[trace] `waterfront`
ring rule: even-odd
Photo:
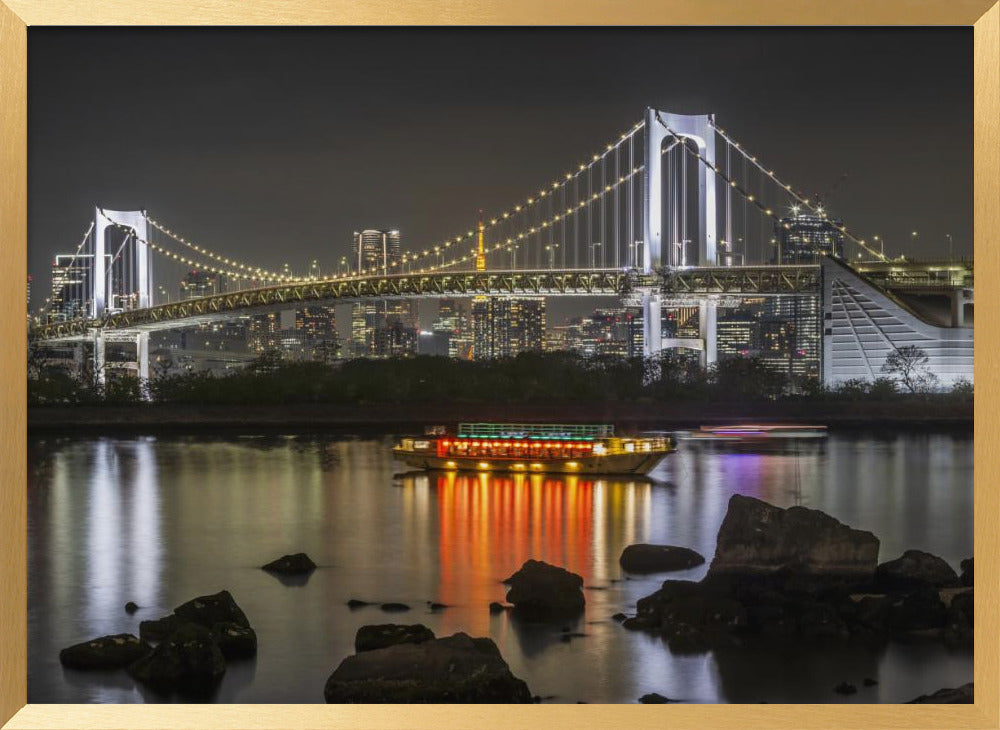
[[[946,649],[938,643],[891,644],[881,649],[736,650],[674,656],[659,639],[626,631],[609,617],[617,611],[634,612],[636,600],[654,591],[665,577],[700,579],[707,566],[672,574],[625,580],[617,561],[623,547],[636,541],[690,546],[710,559],[729,496],[738,492],[782,506],[798,504],[823,510],[851,526],[871,530],[881,539],[880,561],[916,547],[939,555],[953,565],[972,554],[973,464],[971,432],[834,433],[825,444],[810,444],[795,452],[743,453],[685,449],[660,464],[653,483],[569,478],[431,474],[395,479],[390,436],[354,438],[337,435],[107,438],[29,437],[29,702],[156,702],[123,673],[83,674],[59,666],[58,649],[93,636],[137,630],[139,620],[159,617],[193,596],[228,588],[246,612],[259,637],[259,654],[253,662],[231,662],[216,699],[222,702],[321,702],[323,682],[352,648],[358,626],[375,623],[424,623],[440,637],[458,631],[493,638],[515,674],[526,680],[532,692],[557,702],[633,702],[648,691],[691,702],[896,702],[972,680],[972,652]],[[491,617],[486,606],[505,595],[500,582],[529,558],[539,558],[583,575],[588,608],[574,629],[588,635],[563,642],[558,625],[523,624],[506,614]],[[321,566],[303,586],[285,585],[256,567],[282,554],[304,550]],[[412,611],[387,615],[374,606],[350,611],[349,599],[408,602]],[[874,676],[880,684],[846,698],[831,691],[835,684]],[[122,608],[130,599],[143,608],[131,617]],[[441,612],[427,609],[428,600],[448,604]]]

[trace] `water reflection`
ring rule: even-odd
[[[567,476],[422,473],[395,479],[390,437],[364,439],[323,434],[254,438],[32,439],[28,490],[29,582],[29,701],[118,702],[164,701],[142,693],[128,677],[64,672],[58,663],[58,649],[99,634],[137,631],[138,621],[162,615],[189,598],[225,588],[232,592],[258,632],[260,652],[256,663],[231,665],[214,699],[225,702],[321,702],[324,679],[352,649],[358,626],[389,621],[424,623],[440,636],[460,631],[494,638],[512,669],[539,695],[558,695],[558,701],[629,702],[650,691],[691,701],[839,701],[829,688],[845,679],[857,684],[865,673],[879,673],[880,686],[857,701],[895,701],[971,679],[971,656],[933,646],[911,651],[892,645],[881,653],[847,652],[841,657],[814,652],[672,655],[660,639],[625,631],[609,617],[619,611],[634,612],[636,601],[655,590],[666,576],[623,576],[617,561],[625,545],[638,542],[684,545],[712,559],[717,531],[732,493],[755,496],[783,507],[802,503],[879,536],[883,560],[915,547],[940,555],[954,565],[972,553],[972,435],[895,433],[874,436],[832,435],[824,447],[769,452],[684,448],[661,463],[650,482]],[[505,598],[506,587],[500,583],[530,557],[562,566],[584,577],[587,612],[577,620],[553,625],[519,621],[509,614],[489,615],[488,603]],[[256,567],[286,553],[307,552],[319,566],[302,585],[289,586]],[[350,611],[349,598],[408,603],[411,612],[388,616],[375,605]],[[668,576],[698,580],[708,564]],[[132,617],[123,612],[129,599],[143,607]],[[587,635],[563,641],[563,628]],[[431,612],[428,600],[449,606]]]

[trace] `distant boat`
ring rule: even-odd
[[[612,425],[596,424],[461,423],[455,433],[442,432],[438,427],[424,437],[404,437],[393,449],[394,455],[411,467],[428,470],[533,473],[645,475],[655,467],[662,458],[676,450],[676,440],[670,435],[636,436],[616,436]]]
[[[720,426],[702,426],[696,431],[676,431],[677,439],[683,441],[761,443],[778,440],[803,440],[822,439],[827,437],[827,427],[819,425],[743,424]]]

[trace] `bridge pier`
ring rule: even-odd
[[[106,383],[105,339],[99,329],[93,329],[92,334],[93,354],[92,352],[93,375],[94,381],[96,385],[102,386]]]
[[[663,348],[662,328],[662,294],[657,291],[647,289],[642,291],[643,335],[643,354],[645,358],[655,357]]]
[[[965,327],[965,304],[973,302],[971,290],[963,289],[955,289],[951,295],[951,327]]]
[[[141,381],[149,381],[149,332],[124,332],[112,338],[112,342],[125,342],[135,346],[135,360],[115,363],[116,369],[130,369],[134,366],[135,375]],[[102,386],[106,384],[108,365],[106,354],[107,336],[99,329],[94,329],[92,337],[93,349],[93,370],[96,383]]]
[[[702,300],[699,305],[699,335],[704,344],[700,357],[701,368],[706,368],[714,364],[717,360],[717,303],[713,300]]]

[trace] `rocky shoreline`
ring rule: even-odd
[[[638,601],[635,616],[619,613],[612,617],[625,629],[661,636],[671,651],[680,654],[763,648],[792,643],[822,648],[842,643],[882,644],[890,640],[944,641],[949,646],[972,647],[974,627],[974,561],[962,560],[960,575],[940,558],[915,549],[879,564],[879,541],[872,533],[852,528],[819,511],[800,507],[782,509],[753,498],[733,495],[719,531],[714,559],[702,581],[665,580],[659,589]],[[356,632],[355,654],[345,657],[320,686],[326,702],[437,703],[526,703],[542,701],[521,678],[514,676],[493,640],[461,633],[439,638],[424,624],[366,624]],[[209,701],[230,663],[257,656],[257,634],[231,594],[226,590],[188,600],[162,618],[140,622],[138,637],[127,633],[103,636],[62,649],[60,662],[71,670],[123,670],[158,696]],[[585,613],[583,577],[543,561],[529,560],[506,580],[506,604],[495,601],[482,608],[492,614],[510,611],[514,617],[557,625],[568,623]],[[669,572],[705,562],[696,552],[677,546],[634,545],[626,547],[621,560],[622,568],[639,573]],[[282,578],[308,576],[318,566],[302,552],[269,562],[261,569]],[[974,701],[973,683],[913,698],[913,703],[966,703]],[[849,695],[879,682],[867,677],[847,678],[830,691]],[[636,699],[642,703],[677,702],[654,691]],[[407,603],[383,603],[383,612],[409,611]],[[563,626],[561,641],[587,636]],[[349,600],[351,610],[375,604],[357,599]],[[448,608],[442,603],[426,602],[431,612]]]

